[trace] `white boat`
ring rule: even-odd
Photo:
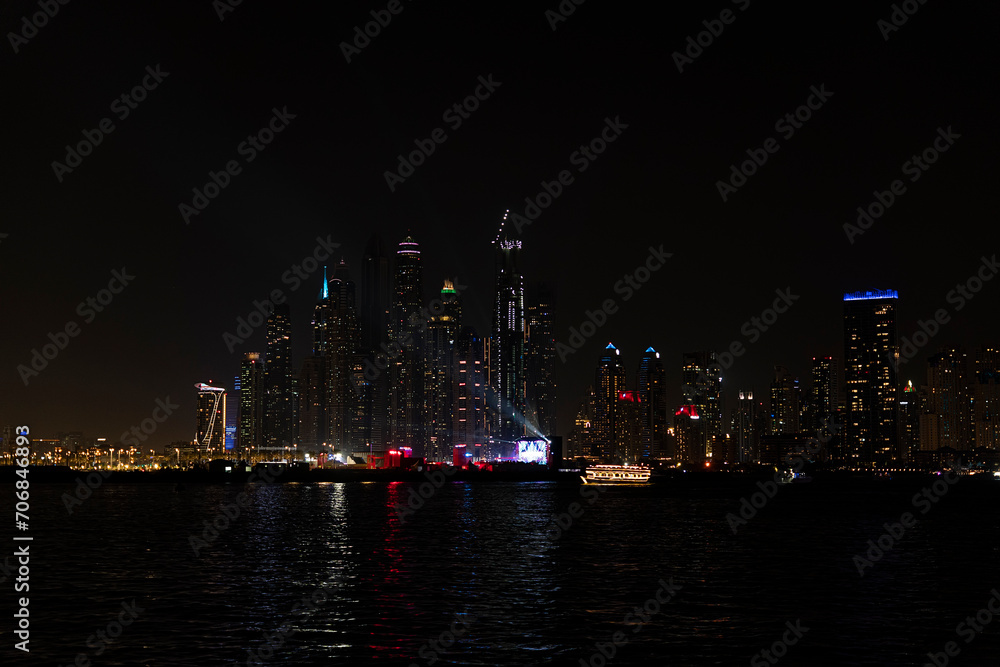
[[[597,465],[586,468],[585,475],[580,477],[585,484],[642,484],[650,482],[651,469],[646,466],[614,465]]]

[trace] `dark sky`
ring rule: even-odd
[[[159,397],[181,405],[150,442],[156,447],[194,434],[194,382],[230,385],[242,352],[263,349],[263,328],[231,354],[221,337],[275,287],[291,295],[297,366],[307,349],[308,320],[320,277],[291,292],[280,276],[314,250],[317,236],[332,238],[360,280],[359,262],[368,236],[376,229],[392,247],[409,231],[423,247],[426,299],[450,276],[469,286],[463,295],[467,323],[487,334],[493,299],[492,242],[505,208],[523,212],[525,199],[568,168],[575,180],[522,234],[524,279],[558,283],[557,340],[610,297],[620,307],[598,333],[558,367],[559,423],[564,434],[608,340],[621,348],[632,383],[641,352],[651,344],[665,356],[673,405],[679,398],[681,352],[748,342],[740,327],[771,304],[777,289],[790,288],[800,299],[730,368],[725,387],[766,387],[776,363],[803,377],[813,354],[842,355],[842,292],[883,286],[899,290],[900,333],[906,336],[941,307],[953,317],[901,377],[919,382],[927,351],[938,344],[994,344],[999,281],[990,282],[958,313],[946,295],[996,252],[997,24],[1000,8],[992,2],[926,3],[886,40],[876,23],[893,13],[891,3],[790,5],[745,0],[649,5],[587,1],[553,31],[545,15],[557,0],[535,4],[410,2],[348,63],[339,47],[385,3],[243,2],[221,20],[208,0],[195,3],[68,3],[15,52],[8,34],[0,48],[5,95],[2,152],[4,203],[0,242],[1,359],[0,424],[27,423],[38,436],[74,429],[112,438],[150,415]],[[440,126],[448,137],[412,176],[391,193],[382,174]],[[177,208],[234,158],[243,171],[188,225]],[[842,227],[897,178],[907,186],[887,212],[851,244]],[[724,203],[715,184],[772,136],[780,148]],[[81,331],[26,387],[16,370],[70,321]],[[613,287],[661,245],[674,256],[627,302]],[[116,128],[59,182],[51,165],[108,117]],[[681,73],[672,56],[726,8],[736,17]],[[136,277],[90,324],[75,310],[123,268]],[[296,118],[249,164],[237,148],[284,107]],[[441,115],[491,74],[500,86],[454,131]],[[915,183],[902,164],[932,144],[940,126],[961,135]],[[609,117],[628,126],[582,173],[570,154],[599,135]],[[125,119],[110,106],[156,66],[169,73]],[[775,122],[806,102],[812,85],[833,93],[790,138]],[[40,11],[34,2],[13,0],[0,9],[3,32],[22,30],[22,17]]]

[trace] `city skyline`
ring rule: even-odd
[[[992,20],[996,9],[978,6],[971,14],[928,9],[887,38],[877,26],[884,13],[879,7],[840,12],[805,30],[780,8],[754,4],[680,72],[673,57],[719,8],[693,5],[673,8],[669,31],[638,23],[627,8],[581,8],[554,28],[539,10],[469,16],[477,28],[457,30],[457,15],[442,6],[406,12],[348,63],[338,45],[370,10],[347,6],[330,9],[345,35],[328,35],[307,20],[308,5],[275,16],[245,3],[220,22],[215,12],[183,8],[164,18],[138,7],[112,17],[68,9],[12,54],[11,85],[38,92],[13,111],[8,182],[14,193],[0,245],[4,304],[18,317],[0,342],[9,369],[0,376],[4,422],[31,421],[50,431],[122,432],[147,417],[158,399],[182,400],[191,415],[193,382],[229,383],[244,352],[265,350],[263,325],[231,349],[224,338],[275,289],[284,291],[294,327],[310,320],[321,274],[291,267],[346,261],[359,285],[370,231],[378,230],[389,248],[410,233],[425,247],[425,285],[436,289],[447,277],[465,286],[463,315],[482,337],[490,332],[495,284],[490,244],[505,210],[519,214],[523,273],[556,287],[555,339],[562,343],[610,298],[618,309],[579,349],[554,365],[560,432],[567,433],[595,363],[610,340],[633,365],[649,346],[661,352],[672,377],[680,354],[694,350],[724,351],[736,340],[748,346],[728,371],[727,382],[764,394],[775,363],[804,379],[812,356],[841,356],[840,324],[830,310],[845,292],[892,286],[899,291],[898,334],[909,339],[939,309],[948,308],[951,320],[899,373],[919,385],[924,362],[939,345],[991,343],[995,280],[958,309],[948,296],[994,256],[989,246],[941,252],[934,240],[944,228],[953,238],[976,238],[977,221],[989,215],[990,172],[998,134],[983,99],[995,96],[995,83],[970,65],[989,61],[989,40],[956,37]],[[55,175],[50,167],[108,115],[116,126],[71,172]],[[188,221],[178,212],[232,159],[241,159],[242,170]],[[751,345],[741,329],[770,306],[778,289],[801,297]],[[440,126],[448,138],[390,190],[384,177]],[[80,328],[64,348],[25,384],[18,369],[70,323]],[[660,248],[672,255],[628,300],[614,287]],[[717,182],[731,182],[771,136],[781,147],[722,200]],[[419,66],[404,57],[429,34],[447,36],[450,55],[429,52]],[[149,86],[126,118],[108,102],[145,81]],[[238,147],[263,127],[274,137],[249,163]],[[190,438],[194,423],[174,417],[159,426],[170,441]],[[929,27],[952,40],[933,55],[918,48]],[[272,32],[297,46],[284,52],[261,48],[260,35]],[[593,33],[621,45],[610,55],[592,51]],[[92,48],[95,38],[117,44],[113,63]],[[310,345],[300,334],[292,344],[296,366]],[[678,382],[667,380],[668,404],[679,404]],[[219,71],[219,53],[246,54]],[[475,111],[451,111],[471,95]],[[94,85],[84,84],[95,69],[107,74]],[[8,24],[19,24],[21,11],[11,6]],[[510,35],[523,39],[515,53],[508,48]],[[650,59],[646,44],[663,46]]]

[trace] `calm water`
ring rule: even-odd
[[[799,619],[808,630],[780,661],[782,665],[922,665],[948,641],[957,641],[962,653],[951,664],[996,665],[1000,651],[1000,617],[967,644],[955,625],[984,607],[1000,577],[1000,485],[960,481],[924,516],[909,501],[919,484],[902,488],[887,482],[833,488],[818,483],[783,488],[735,536],[725,518],[747,490],[679,493],[664,486],[611,488],[588,501],[578,485],[562,483],[448,483],[401,524],[392,505],[406,502],[412,483],[249,485],[250,507],[197,556],[188,541],[245,487],[220,486],[104,485],[69,517],[59,496],[71,487],[39,484],[32,488],[31,657],[10,650],[10,582],[3,583],[3,664],[72,664],[80,652],[97,665],[240,665],[280,626],[295,629],[264,664],[327,665],[578,665],[620,630],[628,640],[607,664],[745,665]],[[886,556],[860,576],[852,559],[906,510],[920,517]],[[139,616],[99,657],[87,638],[106,627],[134,597]],[[625,624],[625,615],[649,601],[669,579],[682,588],[643,625]],[[565,512],[578,501],[584,512],[556,537],[550,515]],[[316,607],[300,614],[301,600],[319,590]],[[7,485],[3,485],[3,512],[12,514]],[[460,635],[447,648],[430,640],[449,642],[449,626]]]

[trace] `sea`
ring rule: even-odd
[[[777,486],[761,480],[670,481],[642,486],[591,486],[573,481],[467,481],[208,484],[103,484],[82,502],[70,502],[75,484],[36,484],[31,487],[30,542],[8,542],[6,553],[30,544],[29,592],[13,592],[12,556],[1,576],[2,665],[92,665],[209,667],[219,665],[789,665],[1000,665],[1000,613],[1000,554],[1000,482],[981,475],[964,478],[841,479]],[[13,612],[20,597],[30,598],[29,653],[15,649]],[[0,510],[14,519],[13,486],[3,484]]]

